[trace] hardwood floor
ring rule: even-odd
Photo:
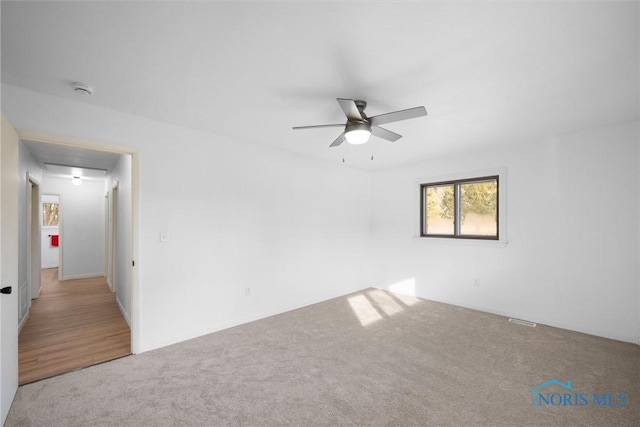
[[[105,277],[68,280],[59,282],[57,269],[44,269],[41,277],[42,289],[40,297],[32,302],[30,315],[19,336],[19,381],[20,385],[118,358],[130,354],[130,330],[117,305],[114,293],[110,292]]]

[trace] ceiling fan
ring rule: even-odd
[[[332,127],[344,127],[344,131],[334,140],[330,147],[338,146],[346,141],[352,144],[359,144],[366,143],[369,139],[371,134],[383,139],[393,142],[401,138],[402,136],[379,126],[383,124],[419,117],[428,115],[424,106],[423,106],[367,117],[364,111],[367,105],[366,101],[338,98],[337,101],[347,117],[347,123],[304,126],[293,127],[294,130],[315,128]]]

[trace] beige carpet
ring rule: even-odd
[[[640,346],[542,326],[534,328],[512,324],[502,317],[371,289],[356,293],[146,353],[125,358],[20,387],[8,418],[6,426],[115,426],[216,426],[239,425],[255,426],[364,425],[370,426],[444,425],[458,426],[593,425],[640,426]],[[571,392],[555,383],[543,389],[551,403],[535,407],[532,389],[552,379],[570,386]],[[601,405],[593,406],[593,393],[597,393]]]

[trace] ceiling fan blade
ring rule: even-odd
[[[339,146],[341,144],[345,141],[345,132],[344,132],[338,136],[333,142],[330,146],[331,147]]]
[[[369,117],[369,122],[374,126],[399,121],[410,119],[428,115],[424,106],[417,107],[383,114],[371,117]]]
[[[371,132],[373,135],[378,137],[389,141],[394,142],[401,138],[402,138],[402,136],[398,134],[383,128],[376,126],[372,126],[371,128]]]
[[[360,121],[364,119],[357,106],[354,100],[349,99],[337,98],[337,101],[342,109],[349,120],[354,121]]]
[[[295,130],[304,129],[318,128],[333,127],[343,127],[346,125],[343,123],[341,124],[331,124],[317,125],[303,126],[299,126],[293,127],[291,128]]]
[[[343,127],[346,125],[343,123],[339,124],[332,124],[316,125],[302,126],[298,126],[292,127],[293,130],[306,129],[320,128],[335,127]]]

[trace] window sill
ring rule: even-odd
[[[475,239],[453,238],[425,237],[417,235],[413,237],[414,241],[419,241],[427,243],[425,244],[444,245],[452,245],[465,246],[480,247],[501,248],[505,248],[509,242],[505,240],[491,240]]]

